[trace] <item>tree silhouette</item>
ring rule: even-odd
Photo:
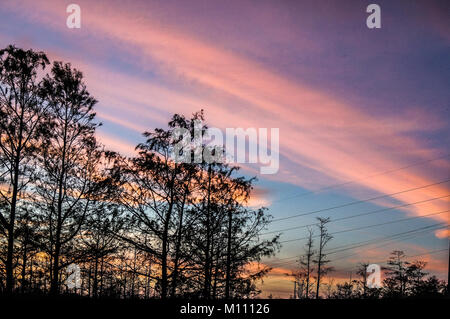
[[[131,159],[122,159],[117,168],[118,183],[122,185],[121,202],[130,214],[132,221],[141,234],[130,233],[121,237],[133,246],[154,256],[162,272],[157,284],[162,299],[170,296],[174,297],[180,294],[200,295],[205,298],[229,297],[235,295],[250,293],[255,289],[252,281],[260,278],[269,270],[264,267],[249,274],[248,269],[244,269],[249,262],[258,260],[263,256],[271,255],[276,244],[276,239],[256,242],[255,239],[268,222],[268,217],[263,209],[255,211],[250,210],[244,207],[250,196],[252,181],[239,177],[233,177],[237,169],[220,163],[181,163],[172,161],[171,152],[178,141],[173,133],[177,128],[184,128],[190,131],[194,129],[195,121],[204,119],[202,112],[197,112],[190,120],[178,115],[174,115],[167,130],[159,129],[144,134],[148,138],[145,143],[138,145],[139,155]]]
[[[389,277],[384,280],[385,291],[384,294],[393,297],[403,297],[406,290],[406,286],[408,278],[406,272],[406,268],[409,263],[405,260],[406,256],[403,251],[394,250],[389,258],[387,264],[389,266],[385,268],[387,271],[386,275]]]
[[[333,268],[326,266],[330,261],[327,257],[326,253],[324,252],[324,248],[333,237],[329,234],[326,225],[330,220],[330,218],[326,218],[318,217],[317,220],[318,220],[319,238],[319,245],[316,258],[314,262],[317,266],[316,294],[316,299],[320,298],[319,297],[321,280],[324,275],[333,270]]]
[[[304,268],[304,272],[306,281],[305,288],[305,294],[304,294],[307,299],[310,297],[311,281],[311,277],[314,270],[313,266],[312,268],[313,258],[315,252],[313,248],[313,233],[312,229],[308,229],[308,236],[304,258],[300,262],[303,268]]]
[[[314,239],[313,241],[314,234],[313,230],[309,227],[307,228],[308,234],[307,241],[304,247],[304,254],[300,256],[298,261],[300,266],[298,270],[293,272],[287,275],[294,277],[294,282],[298,284],[298,295],[300,299],[304,298],[309,299],[312,292],[312,276],[314,271],[313,262],[314,257],[315,253],[314,246]],[[297,292],[295,290],[294,299]]]
[[[27,185],[32,181],[34,161],[33,160],[36,153],[36,146],[39,140],[41,119],[45,116],[46,110],[45,102],[39,97],[40,83],[38,79],[38,69],[44,69],[49,62],[44,52],[26,51],[9,45],[6,49],[0,50],[0,178],[0,182],[8,188],[0,191],[2,204],[6,206],[6,216],[0,213],[0,221],[7,234],[7,248],[5,264],[6,278],[6,289],[8,293],[12,293],[14,286],[13,263],[15,228],[17,213],[21,208],[20,203],[25,201]]]

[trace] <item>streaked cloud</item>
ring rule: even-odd
[[[178,20],[166,11],[159,11],[157,2],[124,3],[117,1],[79,1],[82,8],[82,28],[78,31],[65,29],[65,1],[37,1],[4,1],[3,9],[29,21],[46,33],[56,34],[60,42],[65,41],[67,46],[51,42],[44,48],[54,58],[68,61],[84,72],[89,90],[99,101],[98,118],[107,124],[99,131],[99,139],[109,147],[130,156],[143,130],[164,126],[172,113],[189,114],[204,107],[209,124],[218,127],[280,127],[281,166],[278,175],[261,177],[266,183],[281,182],[312,190],[342,181],[359,180],[343,191],[349,197],[365,198],[378,194],[389,194],[438,182],[449,178],[450,163],[447,157],[425,165],[364,179],[360,177],[443,156],[448,150],[448,106],[434,107],[424,101],[439,101],[432,87],[446,80],[444,72],[432,78],[420,68],[434,70],[434,54],[416,70],[404,61],[421,52],[412,51],[405,43],[414,37],[408,33],[396,43],[389,34],[383,33],[389,40],[376,47],[362,30],[336,35],[340,42],[325,35],[322,40],[314,38],[320,33],[333,33],[333,27],[326,23],[313,30],[317,23],[304,16],[307,30],[290,29],[288,8],[263,2],[257,13],[244,3],[224,9],[231,17],[237,11],[248,19],[249,29],[221,33],[220,22],[215,22],[213,11],[209,17],[185,8],[183,17]],[[376,203],[382,206],[421,201],[449,194],[449,183],[392,196]],[[423,16],[433,35],[444,43],[448,43],[449,26],[439,10],[430,8]],[[416,205],[404,210],[406,215],[421,216],[448,209],[450,199],[444,198],[421,205]],[[402,63],[410,66],[409,80],[425,88],[423,101],[412,101],[415,93],[401,80]],[[331,19],[333,13],[343,25],[351,16],[350,3],[342,8],[320,14]],[[251,205],[271,205],[266,189],[259,187],[251,201]],[[442,222],[450,223],[450,213],[429,217]],[[271,280],[274,286],[285,269],[278,269],[272,275],[281,275]],[[215,38],[205,30],[209,26],[221,37]],[[435,235],[443,239],[448,233],[440,229]],[[0,32],[0,42],[12,38]],[[254,175],[257,171],[245,165],[246,172]],[[39,40],[19,39],[20,43],[33,43]],[[374,85],[386,88],[383,92],[374,89]],[[386,59],[385,65],[380,63],[380,55]],[[287,281],[276,287],[288,287]],[[424,31],[417,27],[417,37]],[[307,9],[312,2],[308,1],[304,5]],[[348,52],[359,49],[358,54]],[[320,73],[315,70],[323,65]],[[166,3],[168,9],[174,4]],[[427,85],[431,86],[427,96]]]

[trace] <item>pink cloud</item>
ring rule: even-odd
[[[144,106],[151,101],[153,109],[187,114],[204,106],[207,110],[207,115],[212,125],[222,127],[281,127],[280,151],[287,164],[278,175],[266,177],[310,188],[321,187],[321,181],[337,180],[342,181],[357,179],[377,171],[403,166],[408,163],[439,156],[438,151],[406,133],[420,129],[415,114],[403,117],[384,115],[379,117],[364,112],[356,105],[349,104],[306,84],[265,68],[257,62],[226,50],[174,26],[144,19],[144,15],[127,6],[126,10],[116,4],[107,5],[90,3],[83,5],[83,26],[81,30],[94,38],[107,39],[130,55],[127,59],[172,81],[187,86],[188,90],[178,92],[148,80],[106,70],[91,62],[82,63],[90,86],[107,103],[122,103],[127,106],[126,119],[118,112],[113,115],[103,110],[98,114],[108,120],[128,128],[142,129],[146,126],[133,125],[133,119],[144,117],[162,124],[165,119],[161,115]],[[392,174],[361,180],[358,186],[368,190],[386,194],[433,183],[444,178],[437,178],[425,170],[405,170]],[[66,34],[70,32],[64,27],[65,9],[62,2],[39,4],[28,1],[6,2],[10,9],[31,19]],[[405,203],[423,200],[448,194],[448,183],[396,196],[394,198]],[[431,202],[426,210],[419,206],[408,209],[408,214],[423,215],[448,209],[448,198]],[[436,128],[442,126],[442,120],[428,116],[428,126]],[[298,172],[298,167],[308,170],[310,175],[318,177],[307,181]],[[449,213],[430,217],[448,223],[450,219]],[[80,41],[82,46],[97,52],[95,43]],[[109,138],[112,144],[125,150],[127,146]],[[439,165],[449,168],[448,161],[441,160]]]

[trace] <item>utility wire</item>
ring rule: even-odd
[[[445,228],[449,225],[445,223],[440,223],[427,226],[422,228],[423,230],[413,233],[416,231],[409,231],[401,233],[396,235],[388,236],[383,239],[378,238],[368,241],[363,242],[354,244],[341,246],[339,247],[335,247],[324,253],[328,254],[333,254],[362,247],[368,245],[376,244],[377,243],[388,240],[389,241],[396,240],[400,237],[403,237],[402,240],[411,238],[419,234],[425,233],[432,230],[436,230]]]
[[[379,245],[375,246],[371,249],[387,246],[392,244],[395,243],[404,241],[408,239],[416,237],[418,235],[423,235],[424,233],[425,232],[421,232],[421,233],[410,235],[398,241],[392,241]],[[273,266],[277,267],[290,264],[294,262],[298,262],[295,260],[290,261],[271,264],[272,268]],[[332,261],[334,262],[338,260],[346,259],[347,258],[358,254],[359,253],[354,253],[352,254],[343,256],[336,258],[335,257]],[[447,227],[447,223],[445,226],[433,229],[429,229],[428,231],[430,230],[434,230]],[[326,253],[328,254],[332,254],[332,252],[330,253]],[[411,256],[409,257],[413,257],[415,256]],[[371,244],[366,244],[369,245]]]
[[[370,225],[355,228],[339,231],[334,232],[329,234],[332,235],[339,234],[353,231],[365,229],[380,226],[396,223],[414,219],[422,218],[426,217],[433,216],[449,212],[450,210],[444,210],[446,211],[437,212],[425,215],[418,216],[401,219],[388,222]],[[280,243],[284,243],[289,242],[303,240],[309,238],[307,237],[301,237],[303,238],[289,239],[291,240],[280,241]],[[316,236],[312,236],[314,237],[318,237],[318,235]]]
[[[274,203],[294,198],[322,192],[322,191],[331,189],[343,186],[350,184],[367,179],[391,173],[409,168],[438,160],[449,157],[450,153],[442,156],[431,159],[413,163],[406,166],[401,167],[380,172],[375,173],[364,177],[352,180],[323,187],[316,190],[309,191],[282,198],[271,202]]]
[[[438,229],[447,227],[447,223],[438,223],[432,225],[416,228],[405,232],[397,233],[390,235],[376,238],[362,242],[360,243],[367,243],[363,245],[371,245],[379,241],[399,236],[409,235],[410,233],[419,232],[425,232]],[[359,244],[357,243],[351,243],[353,244],[349,244],[336,247],[330,249],[330,251],[332,251],[336,249],[341,249],[341,248],[353,246]],[[298,255],[282,258],[276,260],[275,263],[278,264],[280,260],[290,259],[297,258],[300,256]],[[374,241],[374,243],[371,242]]]
[[[327,252],[328,254],[337,249],[340,249],[345,247],[355,246],[350,248],[349,249],[359,248],[361,246],[371,245],[379,241],[384,241],[384,240],[407,235],[409,236],[413,235],[415,236],[419,234],[428,232],[429,231],[436,230],[442,228],[446,228],[448,225],[445,223],[438,223],[432,225],[421,227],[404,232],[394,234],[386,236],[380,237],[362,242],[349,244],[336,247],[332,248]],[[300,255],[296,255],[292,256],[278,259],[273,263],[278,264],[280,260],[285,260],[289,259],[298,258]],[[355,245],[361,244],[357,247]],[[414,234],[411,233],[417,232]]]
[[[446,196],[442,196],[416,202],[404,204],[386,208],[358,214],[349,216],[342,217],[330,220],[330,222],[334,222],[364,216],[370,215],[387,211],[399,208],[401,208],[413,205],[427,202],[431,201],[448,197],[450,197],[450,195],[444,195]],[[274,231],[267,232],[260,234],[262,235],[266,235],[276,233],[304,228],[318,225],[320,223],[313,223],[311,224],[298,226],[281,229]]]
[[[413,191],[433,186],[446,183],[450,181],[450,179],[442,181],[421,186],[393,193],[381,195],[369,198],[362,200],[355,201],[343,204],[336,206],[326,208],[312,211],[298,214],[286,217],[274,219],[270,221],[270,223],[299,217],[318,213],[335,209],[340,208],[346,207],[358,204],[375,200],[404,193]]]

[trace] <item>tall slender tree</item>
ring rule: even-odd
[[[60,62],[54,62],[51,73],[44,78],[43,83],[42,96],[48,101],[50,114],[47,119],[47,125],[50,129],[44,137],[39,156],[39,177],[36,184],[37,197],[36,203],[40,208],[45,223],[47,238],[46,248],[51,258],[51,294],[59,294],[60,274],[62,267],[71,262],[67,259],[63,263],[61,258],[69,255],[73,257],[79,254],[76,250],[79,246],[70,244],[77,236],[84,222],[98,184],[97,166],[101,164],[102,155],[95,138],[94,133],[99,124],[94,121],[95,114],[93,110],[96,100],[89,94],[83,81],[82,73],[72,68],[70,64],[64,64]]]
[[[300,261],[300,264],[303,269],[305,280],[305,291],[304,295],[307,300],[310,296],[311,291],[311,280],[312,274],[314,270],[313,265],[313,258],[315,253],[313,243],[314,245],[313,236],[313,230],[310,228],[308,228],[308,237],[307,241],[305,245],[305,252],[303,256]]]
[[[39,141],[41,120],[45,116],[46,106],[39,94],[40,86],[39,71],[44,69],[49,62],[44,52],[37,52],[30,50],[23,50],[9,45],[6,49],[0,50],[0,182],[7,187],[0,190],[0,199],[7,207],[0,215],[0,222],[7,235],[7,249],[5,262],[6,276],[6,289],[8,293],[12,293],[14,286],[14,269],[13,260],[16,220],[21,201],[26,197],[26,188],[32,178],[34,158]]]
[[[166,129],[158,129],[144,134],[146,141],[137,146],[138,155],[128,159],[103,150],[96,141],[95,132],[98,126],[93,109],[96,101],[88,92],[81,73],[69,64],[54,61],[50,74],[39,73],[49,62],[43,53],[22,50],[11,46],[0,52],[0,182],[3,186],[0,190],[0,284],[6,283],[6,290],[11,293],[19,279],[23,292],[33,289],[58,294],[65,276],[64,267],[72,263],[78,263],[86,280],[74,292],[96,297],[101,295],[133,297],[158,293],[161,298],[184,296],[211,298],[252,297],[259,292],[255,283],[271,270],[260,262],[264,256],[271,256],[279,246],[277,237],[262,240],[259,235],[271,220],[265,208],[255,209],[248,206],[252,191],[254,179],[237,176],[238,168],[222,163],[217,155],[224,150],[188,140],[198,146],[194,150],[177,148],[181,137],[175,133],[180,127],[198,138],[198,123],[204,120],[203,112],[197,112],[190,118],[175,114]],[[176,161],[179,151],[194,162]],[[217,159],[198,161],[199,153]],[[205,137],[208,127],[202,124],[199,137]]]

